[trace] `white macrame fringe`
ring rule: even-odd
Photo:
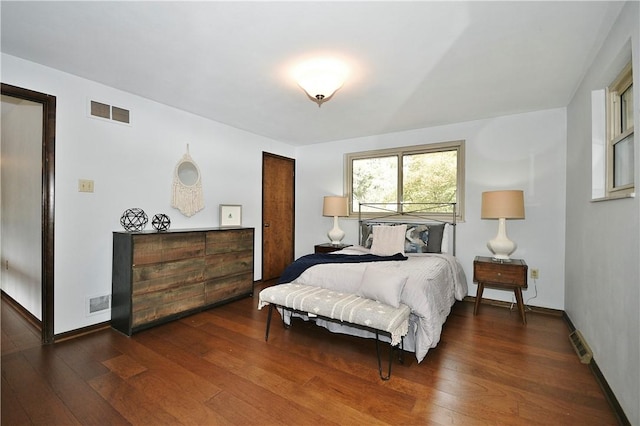
[[[192,216],[196,213],[204,208],[203,193],[199,168],[191,158],[188,151],[188,145],[187,148],[187,152],[175,167],[173,183],[172,200],[171,206],[178,209],[183,214],[188,217]],[[182,183],[178,175],[178,168],[184,161],[189,161],[195,166],[198,171],[198,180],[194,185],[188,186]]]

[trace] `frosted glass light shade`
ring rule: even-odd
[[[308,96],[320,106],[324,102],[331,98],[336,91],[341,88],[348,74],[348,68],[344,63],[332,58],[318,58],[300,64],[294,71],[294,76],[298,85],[306,92]]]
[[[506,231],[506,219],[525,219],[523,190],[504,190],[502,191],[491,191],[482,193],[481,219],[498,219],[498,232],[495,238],[488,242],[487,246],[494,255],[494,259],[505,261],[510,261],[510,255],[517,249],[517,244],[508,238]]]

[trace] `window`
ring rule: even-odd
[[[608,88],[607,95],[607,153],[606,159],[607,181],[607,197],[614,197],[625,196],[634,192],[634,125],[632,69],[630,62]]]
[[[359,210],[359,203],[385,203],[390,210],[397,211],[399,203],[457,203],[456,210],[457,222],[463,219],[464,169],[464,141],[449,142],[346,154],[346,192],[351,197],[350,214],[357,215]],[[452,207],[443,206],[433,213],[434,217],[444,219],[451,219]]]

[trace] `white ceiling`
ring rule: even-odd
[[[621,7],[621,3],[582,1],[558,2],[305,2],[243,2],[1,2],[1,48],[3,52],[73,74],[295,146],[391,132],[543,109],[566,106]],[[288,76],[289,68],[296,60],[319,52],[330,53],[347,61],[352,67],[351,76],[332,99],[318,108]]]

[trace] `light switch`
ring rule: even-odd
[[[92,180],[83,179],[79,179],[78,184],[78,191],[81,192],[94,192],[94,181]]]

